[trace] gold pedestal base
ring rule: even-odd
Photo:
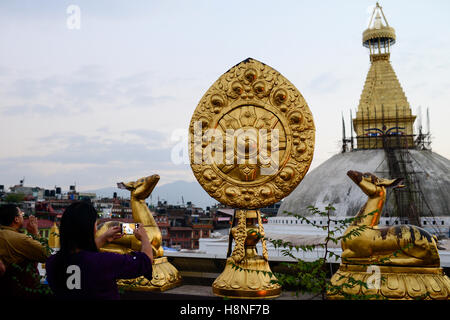
[[[450,299],[450,279],[443,273],[443,269],[438,267],[411,267],[389,266],[374,266],[368,273],[368,266],[359,265],[341,264],[339,269],[332,277],[330,282],[334,285],[341,285],[346,282],[349,283],[348,279],[351,277],[356,280],[372,284],[371,288],[367,289],[358,284],[350,288],[344,288],[343,290],[346,294],[363,295],[379,295],[379,299],[400,300],[446,300]],[[333,300],[346,299],[342,294],[332,294],[328,292],[327,299]],[[370,272],[377,268],[380,272],[379,274]],[[380,281],[372,281],[379,276]]]
[[[117,281],[117,283],[122,289],[134,291],[158,291],[162,292],[180,285],[182,280],[177,269],[167,260],[167,257],[161,257],[155,259],[153,264],[152,279],[153,280],[149,280],[142,276],[135,279],[122,279]]]
[[[227,263],[223,272],[214,282],[212,286],[213,293],[218,296],[230,298],[261,299],[277,298],[281,293],[281,285],[271,282],[277,280],[271,273],[270,267],[267,261],[263,258],[259,256],[253,256],[255,257],[245,258],[240,264],[234,264],[234,260],[231,258],[227,258]]]

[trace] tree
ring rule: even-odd
[[[10,193],[5,196],[4,201],[8,203],[19,203],[25,200],[25,194],[21,193]]]

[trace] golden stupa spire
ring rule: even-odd
[[[389,25],[382,8],[377,1],[371,16],[368,28],[363,32],[362,43],[369,51],[371,64],[361,96],[356,116],[353,122],[357,137],[357,149],[375,149],[385,147],[388,140],[393,147],[413,147],[413,125],[415,117],[411,112],[409,103],[390,62],[390,53],[391,47],[396,41],[395,30]],[[383,139],[391,136],[405,136],[401,139],[395,139],[395,145],[392,145],[393,139]]]

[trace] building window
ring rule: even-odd
[[[387,225],[389,225],[389,221],[386,220],[385,223]]]

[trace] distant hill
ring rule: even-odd
[[[159,186],[157,185],[148,199],[147,202],[157,205],[158,197],[160,201],[167,201],[168,204],[182,204],[182,197],[183,197],[185,204],[190,201],[195,205],[199,207],[205,208],[218,202],[207,194],[197,181],[192,182],[182,181],[181,180]],[[131,192],[115,187],[109,187],[94,190],[84,191],[85,192],[93,192],[97,194],[97,197],[105,197],[112,198],[115,191],[119,197],[129,198]]]

